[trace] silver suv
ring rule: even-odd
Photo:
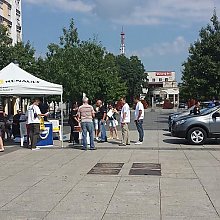
[[[172,136],[182,138],[186,138],[190,144],[194,144],[199,145],[203,144],[207,139],[208,138],[220,138],[220,106],[215,107],[206,109],[199,114],[201,115],[189,115],[184,117],[178,118],[173,121],[171,130]]]

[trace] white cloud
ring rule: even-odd
[[[142,58],[149,57],[159,56],[176,55],[184,53],[182,52],[187,52],[189,45],[184,38],[185,37],[179,36],[172,42],[167,42],[151,45],[153,46],[147,47],[146,47],[138,51],[129,52],[130,55],[136,55]]]
[[[24,3],[26,3],[38,5],[46,5],[52,8],[61,9],[61,10],[70,11],[75,11],[82,12],[86,13],[92,11],[92,10],[94,6],[93,4],[89,4],[84,0],[24,0]]]
[[[210,18],[212,14],[214,7],[216,7],[217,11],[220,11],[220,0],[152,0],[86,0],[23,0],[25,3],[43,5],[47,5],[53,8],[58,8],[62,10],[72,11],[77,12],[81,12],[87,14],[92,14],[102,19],[111,20],[113,23],[127,25],[153,25],[167,23],[175,23],[180,24],[187,23],[203,22]]]

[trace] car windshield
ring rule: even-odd
[[[219,107],[218,105],[217,107],[209,108],[202,109],[200,112],[200,115],[206,115],[220,108]]]

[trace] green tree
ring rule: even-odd
[[[68,29],[64,28],[63,31],[63,36],[60,37],[60,44],[51,44],[47,47],[49,51],[45,60],[44,61],[44,66],[43,75],[49,78],[52,82],[62,84],[64,88],[64,98],[67,99],[81,100],[83,92],[92,100],[98,98],[102,98],[105,102],[116,99],[123,94],[126,89],[125,85],[119,76],[114,56],[106,53],[105,48],[96,40],[80,41],[78,37],[77,28],[75,28],[74,22],[72,19]]]
[[[118,57],[117,55],[117,63],[120,75],[123,80],[126,84],[127,88],[126,96],[129,103],[132,103],[134,97],[141,94],[142,92],[142,86],[146,86],[143,84],[146,84],[147,80],[147,76],[145,73],[145,71],[143,63],[139,60],[137,56],[132,56],[129,58],[128,58],[123,55],[119,55]]]
[[[11,52],[11,45],[12,41],[10,37],[9,38],[8,29],[6,27],[1,24],[0,25],[0,70],[5,67],[8,63],[9,58],[10,60]]]
[[[183,71],[181,91],[185,99],[191,98],[202,99],[209,99],[214,97],[219,96],[220,90],[220,28],[220,24],[217,16],[215,10],[211,19],[211,24],[209,24],[204,28],[200,29],[199,38],[195,43],[190,46],[189,51],[189,56],[186,62],[183,63]]]

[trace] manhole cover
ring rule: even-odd
[[[152,175],[161,176],[161,164],[151,163],[133,163],[132,168],[130,170],[129,175]]]
[[[120,168],[121,169],[123,167],[124,163],[98,163],[93,167],[96,168]]]
[[[121,169],[103,169],[93,168],[88,172],[88,174],[92,174],[107,175],[118,175]]]
[[[152,169],[161,169],[161,164],[151,163],[133,163],[132,168],[137,168]]]
[[[123,168],[124,163],[98,163],[87,173],[90,174],[107,175],[118,175],[121,170],[122,166]]]
[[[161,176],[161,170],[154,170],[140,169],[131,169],[129,173],[129,175],[152,175]]]

